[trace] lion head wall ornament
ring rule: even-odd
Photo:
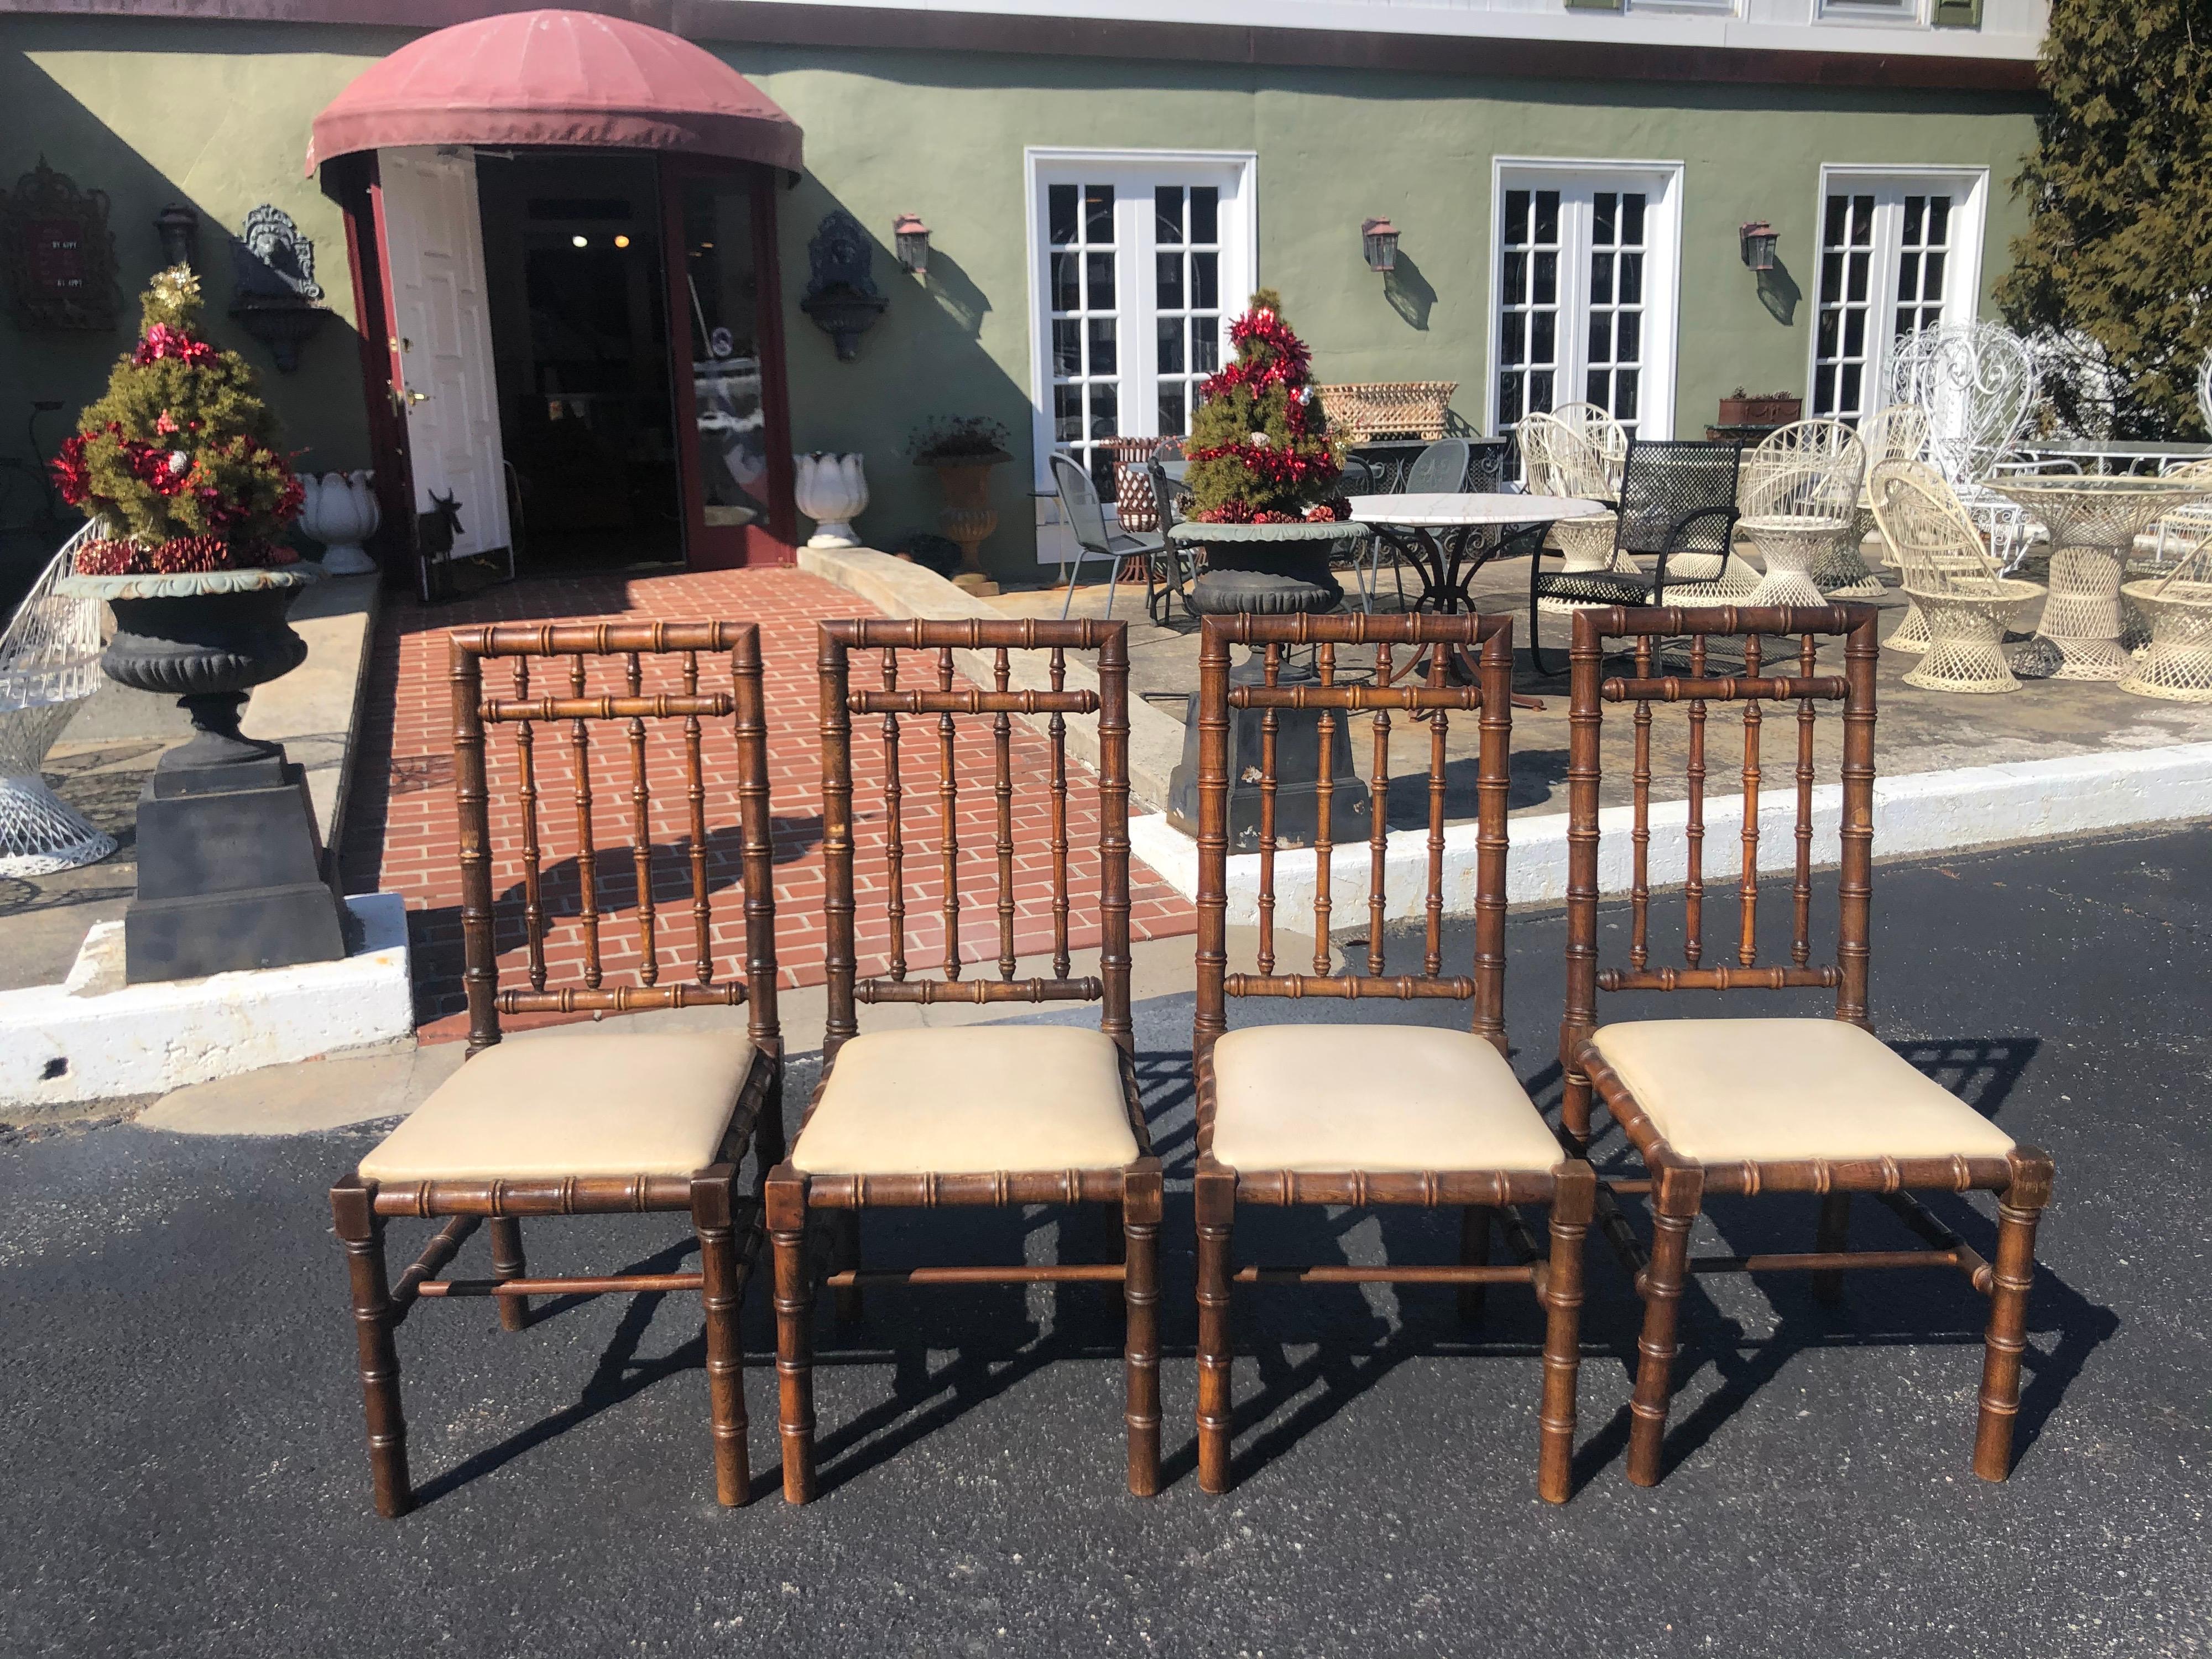
[[[838,209],[824,217],[809,246],[810,279],[799,306],[834,342],[838,359],[849,362],[857,356],[858,340],[879,318],[890,302],[872,281],[872,251],[867,233],[850,214]]]
[[[314,245],[285,210],[265,202],[247,212],[239,234],[232,239],[233,299],[228,313],[248,333],[270,349],[280,373],[296,369],[301,349],[315,333],[328,313],[323,289],[314,278]]]

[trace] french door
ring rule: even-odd
[[[1490,429],[1503,434],[1528,415],[1585,400],[1604,409],[1632,432],[1658,438],[1672,433],[1679,180],[1673,170],[1594,169],[1552,163],[1500,167],[1497,177]]]
[[[1184,435],[1202,383],[1225,359],[1227,325],[1243,308],[1254,279],[1249,161],[1246,158],[1127,155],[1089,157],[1031,151],[1036,487],[1042,498],[1054,489],[1048,459],[1054,451],[1077,458],[1109,503],[1115,500],[1115,440]],[[1050,562],[1073,557],[1074,547],[1053,501],[1040,499],[1039,558]]]
[[[1897,343],[1925,328],[1973,320],[1978,289],[1983,179],[1979,175],[1940,173],[1881,175],[1829,173],[1824,178],[1809,413],[1856,422],[1891,401],[1890,369]]]

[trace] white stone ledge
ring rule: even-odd
[[[2021,842],[2058,840],[2130,827],[2212,817],[2212,742],[2133,751],[2112,751],[1878,778],[1874,803],[1875,852],[1878,858],[1926,855]],[[1567,887],[1567,817],[1563,811],[1509,820],[1508,902],[1534,905],[1564,902]],[[1132,823],[1133,852],[1178,892],[1195,898],[1198,860],[1195,842],[1153,814]],[[1424,915],[1428,852],[1425,829],[1393,831],[1386,851],[1386,916],[1395,921]],[[1788,783],[1759,797],[1759,867],[1762,872],[1789,872],[1795,867],[1796,787]],[[1686,871],[1686,801],[1652,805],[1650,881],[1655,888],[1680,884]],[[1705,868],[1708,884],[1740,870],[1743,799],[1739,794],[1707,799]],[[1446,828],[1443,894],[1447,915],[1473,914],[1476,866],[1476,826],[1466,822]],[[1621,895],[1631,888],[1632,808],[1619,805],[1601,814],[1600,892]],[[1333,849],[1330,884],[1347,921],[1364,915],[1371,851],[1364,842]],[[1311,912],[1316,854],[1304,849],[1277,854],[1278,916]],[[1257,925],[1258,855],[1246,853],[1227,860],[1228,926]],[[1814,789],[1813,857],[1817,866],[1833,867],[1839,856],[1840,786]]]
[[[101,923],[91,931],[68,983],[0,992],[0,1108],[51,1107],[156,1093],[259,1068],[412,1037],[413,1016],[404,897],[392,892],[348,898],[345,902],[362,927],[362,947],[341,961],[217,975],[202,979],[126,987],[92,995],[75,989],[99,978],[102,961],[121,956],[121,922]]]

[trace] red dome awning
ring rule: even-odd
[[[799,173],[802,167],[802,131],[787,113],[720,58],[674,34],[625,20],[572,11],[539,10],[490,17],[438,30],[404,46],[360,76],[313,121],[307,172],[338,155],[389,146],[447,144],[599,147],[669,150],[751,161]]]

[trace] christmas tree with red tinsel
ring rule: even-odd
[[[1338,490],[1342,457],[1328,434],[1322,401],[1310,380],[1310,350],[1283,319],[1279,295],[1264,289],[1252,295],[1249,307],[1230,328],[1235,358],[1203,384],[1185,451],[1194,520],[1217,523],[1282,523],[1343,519],[1349,512]]]
[[[202,305],[198,279],[187,266],[157,272],[143,300],[143,331],[133,351],[116,364],[105,396],[84,410],[77,434],[64,441],[52,467],[61,495],[99,526],[98,538],[80,547],[74,565],[79,574],[169,574],[270,567],[294,562],[298,556],[278,540],[300,509],[303,489],[278,447],[276,422],[260,397],[255,372],[234,352],[220,350],[195,331]]]

